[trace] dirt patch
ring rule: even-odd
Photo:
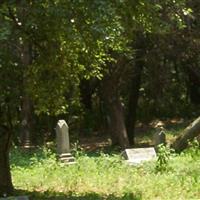
[[[179,127],[185,128],[192,120],[188,120],[181,118],[172,118],[174,119],[159,120],[157,119],[152,121],[148,123],[137,122],[135,130],[136,139],[136,143],[134,147],[149,147],[153,146],[152,137],[154,132],[160,127],[164,127],[166,130],[171,129],[175,129]],[[111,140],[109,136],[110,135],[103,135],[99,133],[100,134],[94,134],[94,136],[92,136],[84,137],[80,138],[79,142],[82,148],[87,151],[95,151],[106,148],[110,146],[111,146]]]

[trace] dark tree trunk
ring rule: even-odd
[[[9,152],[11,144],[11,140],[12,138],[8,128],[4,126],[1,126],[0,129],[0,196],[7,196],[11,194],[12,194],[13,190],[12,180],[11,177],[9,161]]]
[[[81,102],[84,106],[86,109],[87,110],[92,110],[92,93],[94,92],[92,92],[90,80],[82,79],[80,83],[80,90]]]
[[[122,104],[120,97],[120,90],[119,86],[120,86],[118,75],[121,76],[115,72],[116,73],[111,73],[110,75],[106,76],[102,82],[102,89],[101,87],[102,94],[102,98],[104,102],[108,115],[108,129],[111,136],[113,146],[114,145],[119,145],[123,148],[125,148],[129,147],[129,142],[126,129],[124,114],[124,112]],[[119,74],[120,72],[120,67],[119,69]]]
[[[128,106],[127,123],[127,131],[130,144],[132,145],[134,144],[135,132],[135,125],[137,118],[137,108],[139,96],[139,91],[141,83],[141,78],[143,66],[143,61],[138,61],[138,62],[135,67],[134,73],[134,77],[132,78],[131,85],[131,89],[129,97]]]
[[[192,62],[193,64],[194,62],[195,61],[191,60],[187,69],[188,73],[189,80],[188,84],[188,88],[190,97],[191,103],[198,105],[200,104],[200,70],[198,70],[198,64],[195,66],[194,67],[190,66]]]
[[[22,107],[21,114],[22,118],[21,127],[21,133],[20,138],[21,146],[27,148],[31,147],[32,146],[32,142],[31,125],[32,122],[31,117],[32,113],[31,112],[31,105],[29,97],[25,96],[22,99]]]
[[[130,92],[128,104],[128,111],[126,123],[127,127],[127,132],[130,144],[132,145],[134,144],[135,132],[135,125],[137,118],[137,111],[139,95],[139,91],[141,83],[141,79],[143,68],[145,63],[144,59],[145,51],[145,42],[144,37],[142,34],[138,34],[137,39],[135,46],[136,52],[135,58],[135,62],[133,68],[133,76],[132,76]]]
[[[23,42],[25,43],[21,49],[22,51],[21,55],[21,59],[23,67],[23,81],[22,92],[21,111],[21,133],[20,138],[21,146],[27,148],[31,147],[32,143],[32,135],[31,131],[32,119],[32,107],[30,98],[28,94],[27,95],[28,80],[27,71],[32,62],[32,53],[31,45],[27,44],[29,43]]]
[[[174,149],[175,149],[176,152],[180,152],[184,150],[184,149],[188,147],[188,141],[190,141],[194,139],[196,137],[200,135],[200,117],[198,117],[195,121],[190,124],[182,133],[180,136],[178,136],[174,143],[170,146]]]
[[[115,97],[117,98],[108,104],[110,113],[110,127],[109,127],[113,143],[117,143],[124,149],[128,147],[129,147],[129,142],[126,129],[124,115],[122,104],[119,97]]]

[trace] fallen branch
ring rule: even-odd
[[[188,142],[194,139],[194,138],[199,136],[200,134],[200,117],[199,117],[194,121],[185,129],[184,130],[181,134],[181,135],[177,137],[177,138],[171,146],[175,151],[179,153],[180,152],[187,148],[188,146]]]

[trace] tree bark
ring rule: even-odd
[[[190,99],[193,104],[198,105],[200,104],[200,70],[198,70],[198,64],[194,65],[196,66],[191,66],[191,63],[195,63],[195,61],[191,60],[190,59],[190,63],[189,63],[187,68],[189,81],[188,84],[188,88],[190,96]]]
[[[21,146],[25,148],[28,148],[32,146],[32,142],[31,127],[31,109],[30,100],[28,96],[24,96],[23,98],[22,96],[22,107],[21,114],[22,118],[21,125],[21,133],[20,138]]]
[[[139,91],[141,83],[141,78],[143,66],[143,60],[139,60],[136,64],[134,72],[134,76],[131,81],[131,88],[129,97],[128,106],[127,123],[127,131],[130,144],[132,145],[134,144],[135,132],[135,125],[137,118],[137,110],[139,95]]]
[[[11,144],[11,140],[12,138],[8,128],[4,126],[1,126],[0,129],[0,196],[7,196],[13,193],[13,186],[11,176],[9,161],[9,152]]]
[[[92,94],[93,92],[91,88],[91,82],[90,80],[82,79],[80,82],[80,95],[81,99],[80,99],[82,104],[83,104],[86,110],[90,110],[91,112],[92,108]]]
[[[124,112],[122,104],[120,97],[120,84],[118,76],[120,76],[117,72],[113,72],[109,75],[105,76],[103,81],[102,82],[102,89],[101,87],[103,100],[104,101],[106,109],[108,112],[108,129],[111,136],[113,146],[114,145],[119,145],[124,149],[128,147],[129,147],[129,143],[125,122]]]
[[[139,32],[136,36],[136,42],[134,45],[135,50],[136,48],[135,58],[135,62],[133,68],[133,75],[131,81],[131,85],[129,98],[128,103],[128,111],[126,123],[127,127],[127,132],[130,144],[133,145],[134,145],[135,132],[135,125],[137,118],[137,111],[139,95],[139,91],[141,83],[141,78],[144,65],[145,64],[144,57],[146,49],[146,46],[145,46],[147,42],[143,34]]]
[[[32,110],[31,101],[28,94],[27,94],[28,78],[26,73],[28,68],[32,62],[31,51],[31,47],[28,43],[24,42],[22,49],[21,57],[21,61],[24,68],[23,73],[24,71],[23,77],[22,92],[21,111],[21,131],[20,138],[21,146],[27,148],[31,147],[32,143],[31,127],[32,117]]]
[[[188,146],[188,141],[190,141],[196,137],[200,135],[200,117],[198,117],[195,121],[190,124],[182,133],[181,135],[177,137],[177,138],[173,144],[171,146],[175,151],[179,153],[180,152],[187,148]]]
[[[126,129],[124,116],[122,104],[119,97],[118,96],[115,100],[110,103],[109,102],[110,118],[110,131],[112,138],[113,141],[116,141],[116,139],[113,138],[116,137],[117,137],[117,142],[118,140],[119,145],[124,149],[128,147],[129,147],[129,142],[127,133]]]

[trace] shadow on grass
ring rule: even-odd
[[[72,192],[66,193],[68,194],[62,193],[57,193],[48,191],[44,192],[29,192],[21,190],[16,190],[15,194],[16,196],[21,195],[26,195],[28,196],[30,200],[141,200],[142,198],[142,197],[141,193],[135,193],[137,194],[129,193],[124,193],[123,196],[120,197],[113,194],[107,195],[102,195],[92,192],[79,195],[75,194]]]
[[[10,161],[11,165],[22,167],[26,168],[31,166],[31,163],[36,162],[41,162],[50,157],[51,155],[56,154],[55,150],[49,149],[46,149],[46,150],[42,147],[38,147],[31,149],[23,149],[19,147],[13,147],[11,151],[11,157]],[[117,146],[106,146],[108,147],[101,148],[94,151],[87,151],[83,150],[81,154],[86,155],[89,157],[98,157],[102,156],[102,153],[105,154],[112,156],[110,155],[120,155],[122,151],[122,149]],[[76,151],[74,150],[72,150],[72,155],[74,155],[75,157]]]
[[[36,161],[41,161],[46,159],[46,158],[50,156],[46,154],[41,147],[36,148],[28,150],[24,149],[22,149],[19,147],[13,147],[15,148],[11,149],[11,154],[10,161],[11,165],[14,165],[22,167],[30,167],[30,164],[33,159]]]

